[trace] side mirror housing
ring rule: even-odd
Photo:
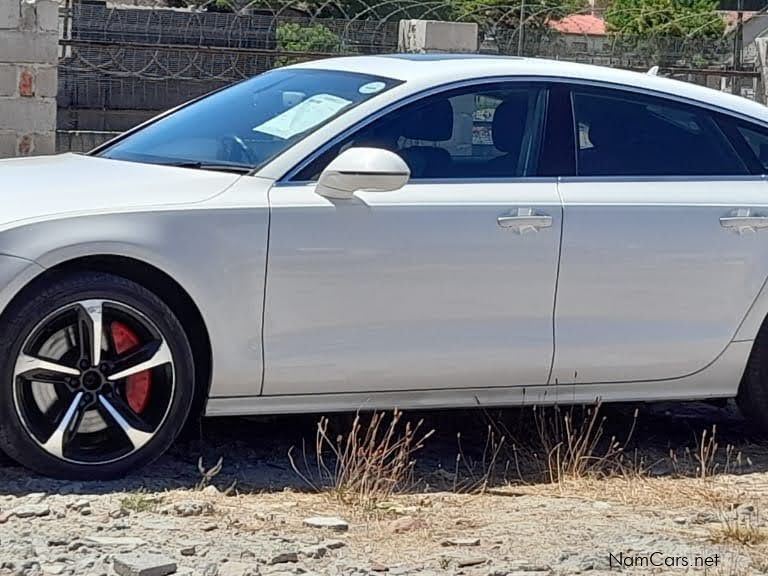
[[[363,147],[356,148],[352,147],[346,150],[337,156],[325,169],[320,176],[316,188],[316,193],[327,198],[346,199],[350,198],[358,191],[386,192],[398,190],[406,184],[410,177],[410,169],[403,159],[395,153],[384,149]]]

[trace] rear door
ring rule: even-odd
[[[562,213],[555,180],[534,178],[547,97],[546,86],[511,82],[453,89],[410,102],[366,125],[310,162],[293,179],[275,186],[270,192],[271,218],[264,333],[265,394],[290,394],[448,389],[547,384],[553,353],[552,320]],[[330,200],[314,193],[318,174],[340,150],[354,146],[376,146],[398,152],[410,165],[412,180],[398,191],[383,193],[361,192],[349,200]]]
[[[768,191],[752,154],[719,114],[673,100],[626,90],[573,86],[571,94],[571,127],[576,149],[576,176],[562,179],[559,188],[564,205],[564,228],[556,312],[556,356],[552,379],[561,382],[613,382],[675,378],[703,369],[725,349],[763,284],[768,255]]]

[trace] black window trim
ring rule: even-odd
[[[722,131],[730,141],[739,156],[753,175],[764,175],[768,172],[747,142],[745,136],[740,132],[739,128],[756,131],[760,130],[768,132],[768,127],[762,126],[754,122],[749,122],[741,120],[722,114],[716,114],[715,120]]]

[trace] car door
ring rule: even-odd
[[[554,179],[534,179],[547,93],[545,85],[495,82],[448,90],[401,104],[306,161],[294,179],[277,184],[270,192],[271,218],[264,329],[265,395],[288,394],[422,390],[546,384],[553,355],[552,320],[561,226],[561,207]],[[315,182],[324,166],[341,151],[356,146],[376,146],[398,152],[410,166],[411,180],[395,192],[358,192],[352,199],[332,200],[315,194]]]
[[[573,86],[571,93],[573,138],[577,154],[577,176],[563,178],[559,186],[564,205],[564,228],[556,312],[556,358],[551,380],[561,382],[618,382],[676,378],[699,371],[715,360],[730,342],[764,282],[768,248],[768,190],[761,176],[755,175],[753,154],[734,138],[725,118],[709,110],[671,99],[626,90]]]

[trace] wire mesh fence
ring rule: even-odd
[[[121,0],[119,5],[100,0],[61,0],[61,47],[59,67],[59,130],[78,134],[63,135],[61,148],[91,145],[89,132],[102,139],[124,130],[168,108],[215,89],[287,63],[337,55],[389,53],[398,51],[400,19],[415,18],[476,22],[478,29],[479,52],[543,57],[642,70],[658,65],[665,74],[751,97],[760,92],[759,76],[751,66],[743,66],[740,55],[734,52],[734,38],[724,36],[700,38],[678,37],[636,38],[612,34],[559,30],[549,24],[575,12],[549,0],[528,0],[507,4],[499,0],[381,0],[375,4],[344,0],[191,0]]]

